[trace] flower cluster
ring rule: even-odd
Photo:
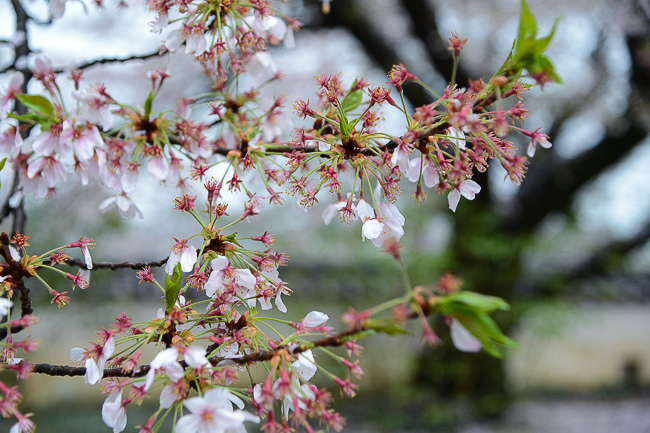
[[[332,197],[322,213],[327,224],[336,216],[345,222],[361,221],[361,236],[399,260],[405,219],[396,202],[403,188],[415,188],[413,199],[421,204],[430,188],[447,196],[450,209],[455,211],[462,197],[471,200],[482,190],[473,177],[497,160],[515,185],[524,178],[528,161],[507,138],[511,132],[530,138],[527,153],[532,158],[537,146],[550,147],[547,135],[521,126],[528,114],[521,101],[532,77],[540,85],[557,78],[543,52],[551,36],[537,41],[535,22],[523,1],[519,39],[507,61],[489,81],[477,80],[462,88],[452,80],[439,94],[401,64],[393,67],[386,82],[375,86],[362,77],[348,85],[336,74],[318,75],[315,102],[298,98],[293,111],[304,123],[289,140],[285,97],[261,98],[260,88],[281,78],[267,46],[283,43],[290,47],[300,23],[274,7],[272,0],[149,0],[146,5],[157,14],[153,29],[166,34],[163,51],[185,47],[185,53],[199,62],[214,85],[210,92],[197,96],[184,95],[173,110],[157,110],[157,99],[170,74],[162,68],[148,72],[152,90],[140,104],[117,100],[102,83],[87,85],[80,68],[63,79],[43,55],[30,57],[31,76],[44,87],[44,94],[27,94],[25,76],[16,70],[0,97],[0,150],[17,174],[5,209],[18,216],[25,197],[53,197],[59,185],[74,175],[85,187],[92,177],[112,193],[98,205],[102,213],[115,208],[125,220],[143,214],[131,198],[144,171],[162,184],[180,191],[173,208],[192,217],[200,227],[191,237],[173,240],[167,260],[136,265],[92,263],[93,239],[87,236],[39,255],[27,254],[29,235],[0,233],[0,367],[26,379],[31,373],[83,375],[88,385],[100,383],[106,396],[101,418],[116,433],[126,429],[128,408],[159,391],[159,407],[139,432],[158,432],[165,420],[173,419],[176,433],[245,431],[247,423],[262,423],[265,432],[312,430],[316,424],[339,432],[345,421],[330,406],[331,394],[311,383],[318,371],[339,388],[342,395],[354,398],[363,372],[357,339],[374,333],[403,333],[406,320],[420,320],[423,340],[434,345],[440,341],[428,317],[440,314],[457,349],[472,352],[483,350],[500,357],[511,344],[488,315],[507,306],[502,300],[459,290],[462,281],[446,273],[433,288],[411,287],[405,275],[404,295],[363,311],[349,310],[341,319],[346,329],[336,332],[327,325],[329,315],[314,310],[296,322],[284,318],[291,289],[279,275],[289,256],[274,249],[275,237],[266,232],[241,237],[233,227],[264,212],[264,202],[280,205],[291,195],[306,213],[328,194]],[[70,351],[71,359],[84,367],[33,365],[15,356],[20,350],[26,357],[38,348],[38,341],[29,336],[19,341],[13,337],[36,323],[25,278],[38,279],[59,309],[70,303],[69,291],[56,291],[47,271],[72,281],[72,288],[88,288],[91,269],[138,267],[137,279],[160,290],[163,305],[140,323],[123,313],[96,333],[96,341]],[[18,409],[21,393],[0,381],[0,415],[17,420],[11,432],[33,431],[34,423]],[[407,85],[424,85],[435,97],[427,104],[408,110],[402,90]],[[397,110],[407,123],[401,136],[384,133],[381,123],[383,110]],[[456,64],[466,41],[453,34],[449,48]],[[51,0],[50,11],[55,19],[65,12],[65,0]],[[226,191],[243,198],[243,210],[227,198]],[[64,96],[61,80],[70,79],[75,90]],[[334,361],[339,370],[322,368],[322,356]],[[74,259],[66,253],[78,248],[83,259]],[[250,88],[242,88],[245,74],[254,80]],[[62,270],[62,266],[79,266],[77,274]],[[145,348],[153,346],[157,351],[149,360]],[[164,265],[162,279],[151,270]],[[331,347],[347,348],[345,357]],[[13,317],[20,302],[20,320]],[[194,205],[200,195],[205,206]]]

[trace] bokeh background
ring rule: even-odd
[[[543,35],[561,18],[549,52],[564,83],[533,89],[525,104],[532,113],[525,126],[549,133],[554,148],[537,152],[522,187],[513,187],[496,166],[474,179],[484,188],[474,201],[463,200],[454,215],[447,208],[446,198],[433,195],[420,207],[408,201],[412,192],[405,188],[402,209],[407,218],[404,253],[413,284],[431,284],[447,269],[462,277],[467,289],[506,298],[513,310],[498,316],[500,324],[520,345],[503,362],[482,354],[462,354],[446,343],[433,349],[419,344],[416,328],[414,337],[374,337],[366,341],[360,394],[352,401],[337,397],[336,408],[348,416],[349,431],[488,432],[650,432],[650,243],[650,146],[648,139],[650,93],[650,3],[646,0],[529,0]],[[461,58],[457,82],[464,84],[471,78],[488,78],[507,56],[517,31],[519,4],[518,0],[333,0],[330,14],[322,15],[320,1],[292,0],[281,6],[306,24],[296,35],[296,48],[274,47],[274,57],[287,79],[266,89],[270,95],[286,94],[288,101],[314,94],[314,74],[340,71],[347,82],[362,74],[375,84],[384,84],[386,71],[399,62],[437,90],[450,80],[452,65],[447,39],[453,31],[468,39]],[[180,94],[198,94],[210,89],[197,68],[178,53],[157,58],[117,61],[133,56],[148,56],[158,50],[165,35],[148,32],[153,17],[141,6],[120,10],[109,0],[103,8],[68,1],[64,17],[49,24],[47,3],[37,0],[20,2],[35,19],[27,23],[30,49],[46,54],[58,69],[104,60],[86,69],[86,83],[103,82],[117,98],[143,102],[149,89],[146,71],[166,65],[172,76],[156,108],[171,108]],[[320,224],[320,214],[328,201],[325,197],[308,215],[289,204],[256,217],[263,227],[276,234],[278,247],[293,258],[281,275],[296,293],[286,302],[294,318],[316,307],[335,318],[350,305],[359,310],[402,291],[397,265],[368,243],[360,243],[360,225]],[[94,257],[97,261],[152,260],[167,256],[174,239],[189,236],[197,230],[192,219],[171,212],[175,191],[150,184],[133,197],[146,216],[142,219],[124,222],[116,214],[100,215],[96,206],[110,193],[94,187],[82,188],[71,178],[52,200],[26,202],[27,228],[35,252],[89,235],[98,242]],[[137,320],[149,318],[160,305],[157,292],[138,283],[133,272],[94,271],[90,290],[74,293],[71,304],[60,311],[50,304],[46,291],[32,285],[43,348],[34,355],[33,362],[68,363],[69,349],[95,339],[92,334],[122,309]],[[38,378],[23,384],[25,402],[42,432],[108,432],[101,421],[99,389],[83,385],[83,379]],[[0,88],[6,87],[15,58],[10,42],[15,37],[16,17],[10,0],[0,2]],[[404,87],[412,107],[430,102],[430,98],[419,86]],[[399,134],[402,121],[386,109],[386,129]],[[129,412],[130,426],[147,421],[149,407],[141,413]],[[1,196],[13,179],[7,168],[2,173]],[[4,220],[1,229],[10,230],[12,221]],[[253,222],[250,233],[260,230]]]

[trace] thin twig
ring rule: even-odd
[[[75,69],[83,70],[99,64],[117,63],[121,63],[130,61],[135,60],[146,60],[160,55],[160,51],[156,51],[151,53],[142,55],[135,55],[124,58],[110,58],[96,59],[87,63],[80,65],[76,66]],[[64,72],[64,70],[57,70],[58,73]]]

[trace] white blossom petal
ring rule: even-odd
[[[451,333],[451,338],[453,343],[455,347],[461,351],[468,352],[477,352],[481,350],[482,346],[480,342],[456,319],[453,319],[450,327]]]

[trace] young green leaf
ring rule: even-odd
[[[166,313],[169,313],[175,304],[177,300],[180,293],[182,277],[181,264],[179,263],[175,266],[172,276],[166,275],[165,282],[165,297]]]
[[[154,97],[154,91],[150,92],[145,102],[144,110],[145,110],[144,114],[147,118],[150,116]]]
[[[376,319],[369,319],[367,323],[368,328],[373,330],[377,332],[383,333],[389,335],[399,335],[406,334],[410,336],[411,332],[407,330],[399,323],[395,320],[390,318],[380,318]]]
[[[351,92],[346,95],[341,103],[341,108],[343,112],[348,113],[358,108],[362,101],[363,91],[360,89],[358,89],[352,92]]]
[[[484,295],[473,292],[460,291],[443,296],[438,297],[440,311],[444,314],[450,314],[445,310],[463,307],[476,309],[484,313],[489,313],[498,310],[507,310],[511,307],[502,299],[497,297]]]
[[[16,94],[17,99],[26,107],[30,110],[37,113],[43,114],[51,118],[54,114],[54,110],[49,100],[43,96],[39,95]]]
[[[507,350],[517,347],[517,343],[512,340],[503,334],[495,322],[486,314],[470,309],[459,309],[454,311],[453,316],[481,343],[483,348],[491,355],[498,358],[502,358],[505,354]]]

